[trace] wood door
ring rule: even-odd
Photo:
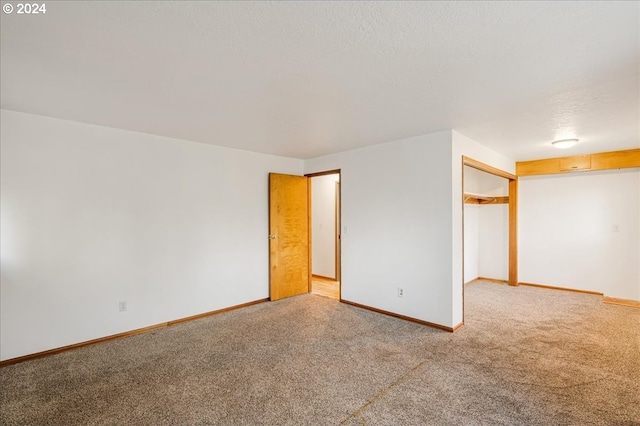
[[[309,183],[307,177],[269,173],[269,223],[270,267],[270,297],[271,301],[310,292],[310,243],[309,220]]]

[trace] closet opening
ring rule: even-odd
[[[464,301],[464,286],[480,279],[501,282],[514,286],[518,286],[517,255],[517,176],[467,157],[463,157],[462,177],[463,187],[463,298]]]

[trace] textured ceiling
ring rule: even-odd
[[[1,15],[1,108],[291,157],[308,158],[451,128],[516,160],[640,147],[640,2],[144,2],[48,1],[45,16]],[[552,139],[576,135],[582,144],[563,152],[549,147]]]

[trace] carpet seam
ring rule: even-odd
[[[358,409],[343,420],[338,424],[342,425],[353,418],[354,418],[362,413],[370,406],[379,399],[386,395],[392,389],[406,380],[410,375],[433,358],[427,358],[416,365],[406,372],[396,380],[369,400]]]

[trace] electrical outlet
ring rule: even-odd
[[[403,298],[404,296],[404,289],[402,287],[398,287],[398,296],[399,298]]]
[[[122,312],[126,311],[127,309],[127,302],[125,301],[120,301],[119,304],[119,311]]]
[[[613,224],[612,227],[612,232],[620,232],[620,228],[618,224]]]

